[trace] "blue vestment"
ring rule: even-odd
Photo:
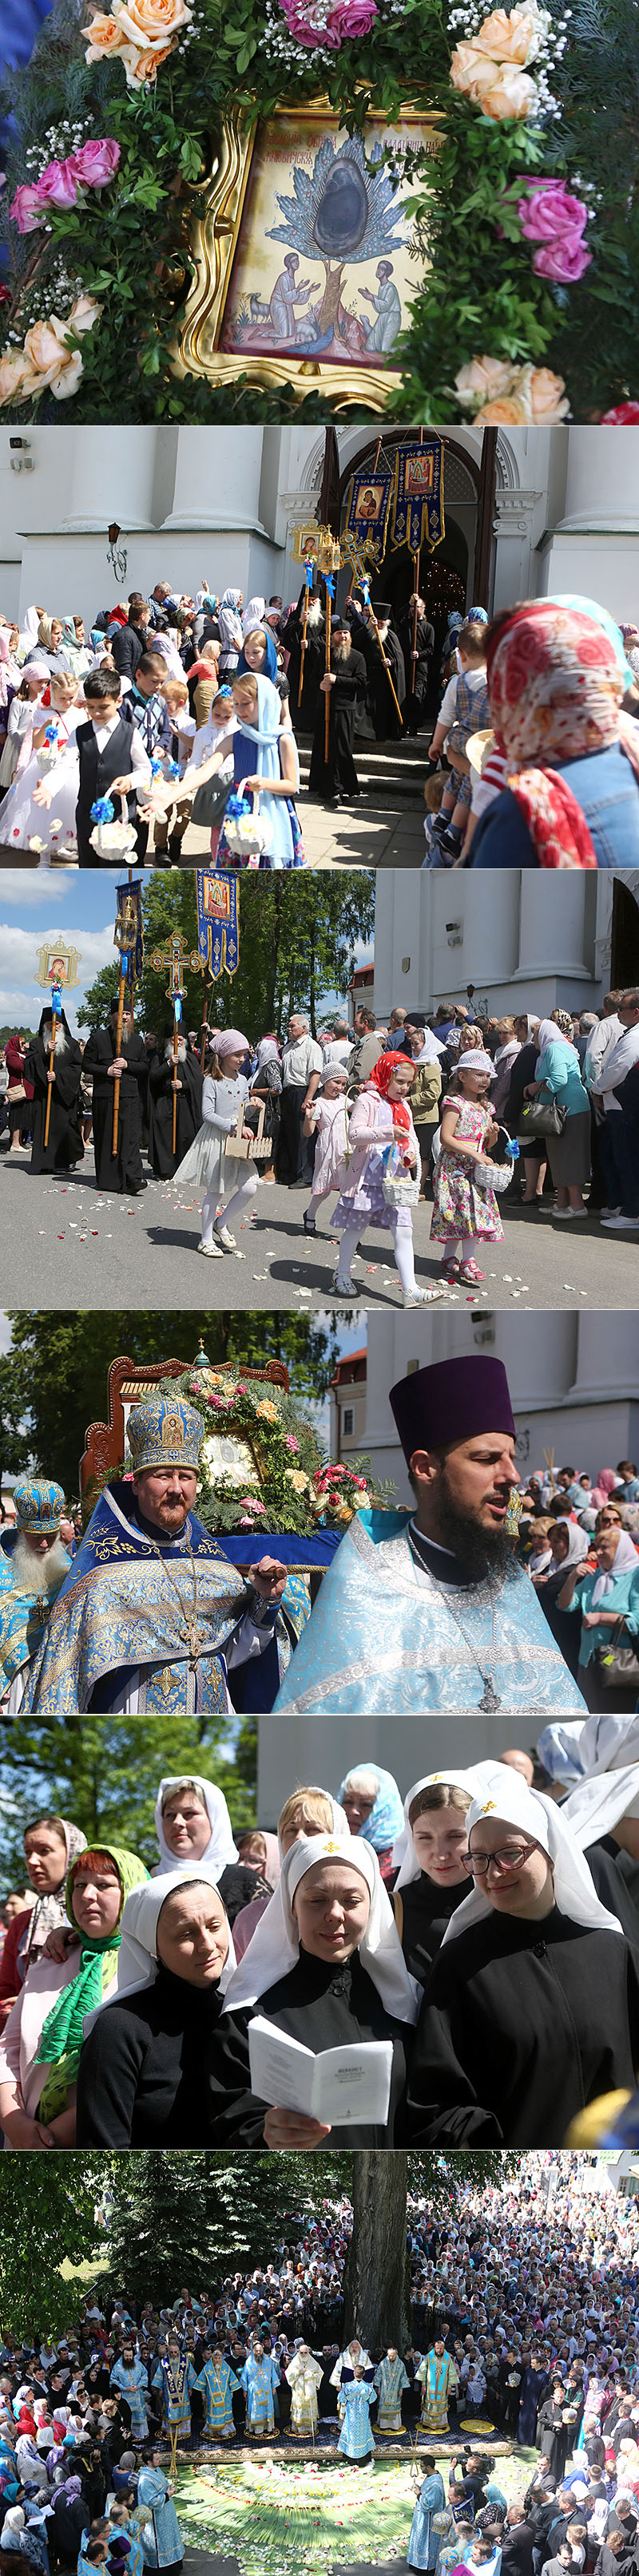
[[[423,2482],[415,2505],[407,2549],[407,2559],[409,2566],[421,2570],[434,2570],[438,2554],[440,2536],[433,2531],[433,2516],[444,2514],[446,2501],[443,2480],[437,2471],[427,2476]]]

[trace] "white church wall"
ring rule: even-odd
[[[289,1713],[273,1713],[261,1719],[258,1734],[258,1821],[262,1830],[274,1830],[282,1807],[293,1786],[318,1780],[335,1796],[348,1771],[365,1760],[392,1770],[403,1799],[414,1781],[445,1760],[458,1768],[472,1760],[496,1758],[511,1744],[532,1744],[539,1729],[539,1720],[501,1710],[494,1717],[475,1710],[460,1715],[403,1714],[396,1721],[390,1716],[306,1715],[292,1719]]]
[[[389,1388],[421,1367],[476,1351],[501,1359],[506,1368],[516,1424],[519,1468],[526,1473],[543,1464],[543,1449],[555,1449],[555,1467],[574,1463],[591,1473],[625,1455],[635,1458],[639,1436],[639,1323],[634,1315],[616,1315],[613,1334],[606,1316],[583,1316],[572,1308],[556,1315],[540,1310],[492,1314],[489,1308],[475,1317],[440,1313],[418,1317],[406,1312],[367,1316],[368,1371],[362,1451],[370,1456],[375,1478],[394,1482],[398,1505],[405,1508],[412,1496],[389,1401]]]
[[[249,530],[177,532],[165,528],[122,535],[127,557],[126,579],[118,584],[107,560],[104,534],[80,532],[26,538],[19,576],[17,608],[21,614],[34,599],[46,600],[59,614],[80,611],[88,624],[94,620],[97,609],[112,605],[132,587],[147,595],[159,578],[174,582],[177,590],[196,590],[205,575],[218,593],[228,584],[242,589],[245,598],[279,589],[280,554]]]
[[[547,880],[538,871],[501,873],[498,897],[486,900],[486,879],[478,872],[411,872],[401,869],[377,872],[376,899],[374,1008],[383,1020],[393,1006],[434,1008],[444,1000],[467,1003],[469,982],[475,987],[475,1005],[494,1015],[524,1008],[543,1016],[554,1004],[578,1002],[582,1009],[599,1007],[609,969],[612,904],[610,876],[594,877],[567,871]]]

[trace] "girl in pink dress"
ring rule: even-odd
[[[490,1154],[499,1134],[486,1093],[493,1074],[492,1059],[480,1049],[469,1049],[460,1059],[455,1088],[442,1099],[441,1146],[433,1178],[434,1204],[430,1238],[443,1244],[442,1276],[449,1285],[458,1279],[473,1285],[485,1278],[474,1257],[475,1239],[497,1241],[504,1240],[497,1199],[492,1189],[479,1186],[474,1175],[474,1165]]]
[[[341,1186],[345,1173],[345,1158],[349,1142],[348,1121],[346,1103],[347,1073],[337,1068],[327,1074],[320,1093],[305,1113],[303,1121],[303,1133],[309,1137],[316,1131],[318,1140],[315,1157],[311,1197],[303,1219],[305,1234],[315,1234],[317,1209],[321,1201]]]

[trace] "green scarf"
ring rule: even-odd
[[[38,2114],[46,2121],[60,2113],[66,2105],[69,2090],[76,2078],[82,2043],[84,2018],[97,2007],[115,1977],[121,1937],[120,1925],[123,1905],[129,1892],[148,1878],[148,1871],[138,1856],[124,1847],[95,1844],[91,1848],[111,1861],[117,1870],[122,1889],[122,1901],[117,1929],[103,1939],[81,1935],[80,1963],[77,1973],[63,1988],[46,2018],[39,2043],[36,2062],[50,2068],[40,2099]],[[72,1908],[73,1867],[67,1879],[66,1910],[69,1921],[77,1928]]]

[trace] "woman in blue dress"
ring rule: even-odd
[[[156,2444],[145,2445],[144,2460],[138,2483],[138,2518],[146,2568],[165,2571],[165,2576],[179,2576],[183,2561],[184,2547],[173,2500],[172,2486],[161,2464],[161,2450]]]
[[[442,2477],[437,2470],[434,2456],[426,2453],[423,2460],[424,2477],[419,2474],[416,2498],[407,2550],[407,2561],[410,2568],[429,2571],[435,2568],[441,2543],[442,2527],[435,2528],[435,2518],[445,2516],[446,2498]]]

